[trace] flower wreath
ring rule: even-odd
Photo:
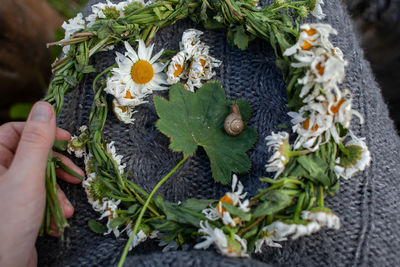
[[[65,57],[51,65],[56,75],[50,84],[46,100],[51,103],[59,115],[63,102],[64,95],[75,88],[85,74],[97,71],[89,64],[90,57],[99,51],[112,50],[115,44],[123,42],[126,50],[125,54],[116,52],[116,63],[97,75],[93,82],[94,98],[88,126],[81,126],[81,135],[73,137],[67,145],[56,140],[55,147],[84,158],[87,176],[83,183],[89,202],[107,221],[106,226],[95,220],[89,220],[89,227],[97,233],[108,234],[112,232],[117,237],[125,230],[129,238],[120,261],[121,267],[129,250],[148,238],[159,237],[169,250],[197,240],[196,249],[208,248],[212,244],[223,255],[234,257],[248,257],[251,252],[259,253],[263,245],[281,247],[279,242],[311,234],[325,227],[338,229],[340,225],[339,217],[323,205],[325,196],[338,191],[340,179],[347,179],[368,167],[371,157],[363,138],[356,137],[349,127],[354,114],[363,122],[361,114],[352,109],[352,93],[347,89],[341,90],[338,85],[344,80],[346,63],[340,50],[329,41],[329,34],[338,34],[329,24],[305,24],[298,27],[298,22],[310,13],[318,18],[324,18],[320,0],[294,1],[277,1],[262,8],[254,0],[190,0],[186,1],[170,0],[151,2],[129,0],[118,4],[100,3],[92,6],[92,14],[85,18],[81,14],[63,24],[65,39],[54,44],[62,45]],[[227,101],[220,82],[210,82],[221,62],[209,55],[209,47],[201,41],[201,32],[190,28],[183,33],[179,51],[160,51],[154,55],[151,41],[159,29],[186,17],[203,24],[206,29],[227,28],[227,38],[231,44],[245,51],[249,41],[258,37],[268,42],[273,49],[287,85],[288,103],[293,131],[297,136],[293,144],[289,144],[289,132],[272,133],[266,140],[266,144],[273,153],[266,166],[266,172],[275,172],[274,178],[259,178],[268,185],[259,191],[254,197],[247,199],[244,187],[233,172],[246,172],[250,167],[250,161],[245,152],[251,148],[256,139],[256,131],[244,124],[250,117],[250,107],[246,100]],[[112,108],[116,117],[125,124],[134,123],[133,115],[135,106],[141,105],[154,90],[169,90],[169,101],[159,97],[153,97],[159,119],[156,127],[171,139],[170,149],[183,153],[184,157],[156,186],[149,195],[130,179],[112,142],[106,142],[102,134],[109,106],[105,95],[113,95]],[[217,145],[207,151],[215,180],[227,184],[232,179],[232,192],[228,192],[218,200],[190,199],[178,204],[165,201],[161,196],[153,197],[156,191],[186,159],[196,151],[198,145],[203,146],[212,142]],[[61,167],[71,173],[75,173],[51,156],[46,172],[47,204],[42,230],[49,229],[51,216],[61,231],[67,224],[55,195],[55,167]],[[223,127],[234,127],[235,136],[228,135]],[[221,149],[230,152],[229,160],[220,153]],[[130,45],[137,41],[137,50]]]

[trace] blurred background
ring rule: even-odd
[[[32,104],[45,94],[51,74],[50,65],[61,53],[61,47],[46,48],[46,43],[63,39],[63,33],[60,29],[63,22],[79,13],[89,0],[0,0],[0,90],[1,94],[0,103],[0,123],[12,120],[23,120],[28,114]],[[374,72],[376,78],[382,89],[384,97],[399,133],[400,124],[400,0],[342,0],[347,6],[351,15],[362,46]]]

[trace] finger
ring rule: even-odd
[[[52,217],[50,224],[50,230],[47,230],[47,235],[54,237],[60,237],[61,235],[53,218]]]
[[[57,196],[60,203],[60,205],[66,218],[70,218],[73,214],[74,212],[74,208],[70,202],[67,198],[65,194],[59,186],[57,183]]]
[[[28,267],[33,267],[37,266],[37,253],[36,248],[34,245],[28,264]]]
[[[10,151],[10,152],[15,153],[15,151],[19,142],[22,133],[25,126],[26,122],[9,122],[0,126],[0,147],[3,147]],[[56,138],[59,140],[69,140],[71,139],[71,135],[68,131],[58,127],[56,129]]]
[[[24,179],[28,178],[37,180],[32,183],[44,183],[44,175],[49,153],[54,141],[56,129],[55,122],[55,116],[53,108],[51,105],[45,102],[38,102],[33,107],[21,135],[10,169],[15,173],[14,177],[20,179]]]
[[[65,217],[70,218],[72,216],[74,212],[74,208],[67,198],[65,194],[59,186],[57,183],[57,197]],[[57,237],[61,236],[61,234],[53,218],[52,219],[51,217],[50,228],[53,231],[49,231],[46,233],[50,236]]]
[[[56,138],[59,140],[69,140],[71,139],[71,135],[68,131],[61,128],[57,127],[56,132]]]
[[[0,175],[4,173],[3,171],[7,170],[9,167],[11,163],[14,156],[14,154],[5,147],[0,144],[0,166],[2,167],[0,170]]]
[[[70,168],[74,171],[82,176],[85,176],[84,172],[77,166],[67,157],[59,153],[55,152],[54,151],[53,156],[59,158],[66,166]],[[81,180],[70,174],[66,172],[62,169],[61,168],[57,168],[56,170],[56,174],[58,178],[69,183],[77,184],[81,182]]]
[[[2,147],[13,153],[14,153],[17,146],[19,142],[20,138],[21,135],[25,125],[25,122],[10,122],[4,124],[0,126],[0,147]]]

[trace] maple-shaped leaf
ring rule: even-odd
[[[170,148],[174,151],[183,152],[184,156],[192,156],[196,151],[198,146],[202,146],[206,152],[210,161],[212,173],[215,180],[225,184],[230,182],[232,172],[242,173],[248,171],[251,166],[251,162],[246,153],[254,144],[257,138],[257,134],[255,130],[246,125],[243,131],[237,136],[231,136],[226,133],[224,129],[224,121],[226,117],[230,112],[230,107],[233,101],[226,101],[225,93],[220,83],[216,82],[209,82],[204,85],[194,93],[186,90],[182,84],[176,84],[170,87],[169,94],[169,101],[161,97],[155,96],[154,101],[157,113],[160,118],[156,125],[159,130],[171,139]],[[236,100],[239,107],[244,123],[250,118],[251,108],[249,104],[246,100]]]

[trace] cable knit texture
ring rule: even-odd
[[[322,230],[316,234],[293,241],[282,242],[283,248],[263,248],[262,253],[253,255],[253,259],[231,259],[220,256],[212,249],[206,252],[193,250],[162,253],[157,241],[149,240],[132,250],[125,265],[144,266],[256,266],[266,263],[278,266],[400,266],[400,259],[397,255],[400,248],[400,209],[398,204],[400,195],[400,159],[398,155],[400,140],[394,129],[378,87],[356,39],[349,16],[339,0],[325,1],[323,8],[327,16],[323,22],[331,24],[340,34],[331,38],[334,45],[340,47],[349,63],[346,78],[341,88],[348,88],[354,93],[353,108],[362,113],[366,121],[364,125],[359,126],[356,118],[353,123],[353,130],[358,136],[365,137],[372,156],[371,167],[349,180],[342,182],[340,190],[336,195],[327,197],[326,205],[341,217],[341,230]],[[270,155],[267,151],[265,137],[273,131],[279,131],[278,124],[289,124],[286,106],[287,98],[280,70],[275,65],[275,58],[271,47],[259,40],[254,40],[244,52],[227,44],[224,31],[205,31],[202,40],[211,47],[210,52],[213,57],[222,60],[223,64],[217,71],[216,79],[222,82],[228,99],[246,98],[254,110],[249,124],[259,132],[257,144],[249,153],[252,163],[250,173],[238,176],[251,196],[263,185],[257,179],[267,175],[264,167]],[[169,139],[155,129],[157,118],[151,95],[148,103],[138,107],[134,125],[126,125],[118,121],[110,111],[104,133],[106,140],[114,141],[119,154],[125,155],[123,161],[127,163],[127,169],[133,172],[131,178],[149,193],[160,179],[174,167],[183,156],[179,153],[173,153],[168,149]],[[37,243],[40,266],[111,266],[117,263],[127,239],[125,233],[117,239],[111,235],[103,236],[92,233],[87,226],[88,220],[99,217],[87,202],[85,192],[81,186],[61,184],[75,208],[75,213],[65,234],[65,241],[48,237],[41,237]],[[182,201],[190,197],[205,198],[219,198],[231,187],[213,183],[208,158],[203,150],[199,149],[160,189],[159,193],[171,201]],[[93,96],[91,86],[95,75],[88,75],[72,93],[66,97],[63,110],[58,119],[58,125],[76,134],[80,126],[88,123],[88,112],[91,106]],[[155,51],[162,49],[177,49],[183,30],[194,27],[205,30],[185,19],[160,31],[155,40]],[[91,61],[98,73],[114,63],[115,50],[96,54]],[[167,98],[168,91],[155,93]],[[86,11],[87,16],[90,6],[98,1],[90,1]],[[123,46],[117,46],[116,51],[123,51]]]

